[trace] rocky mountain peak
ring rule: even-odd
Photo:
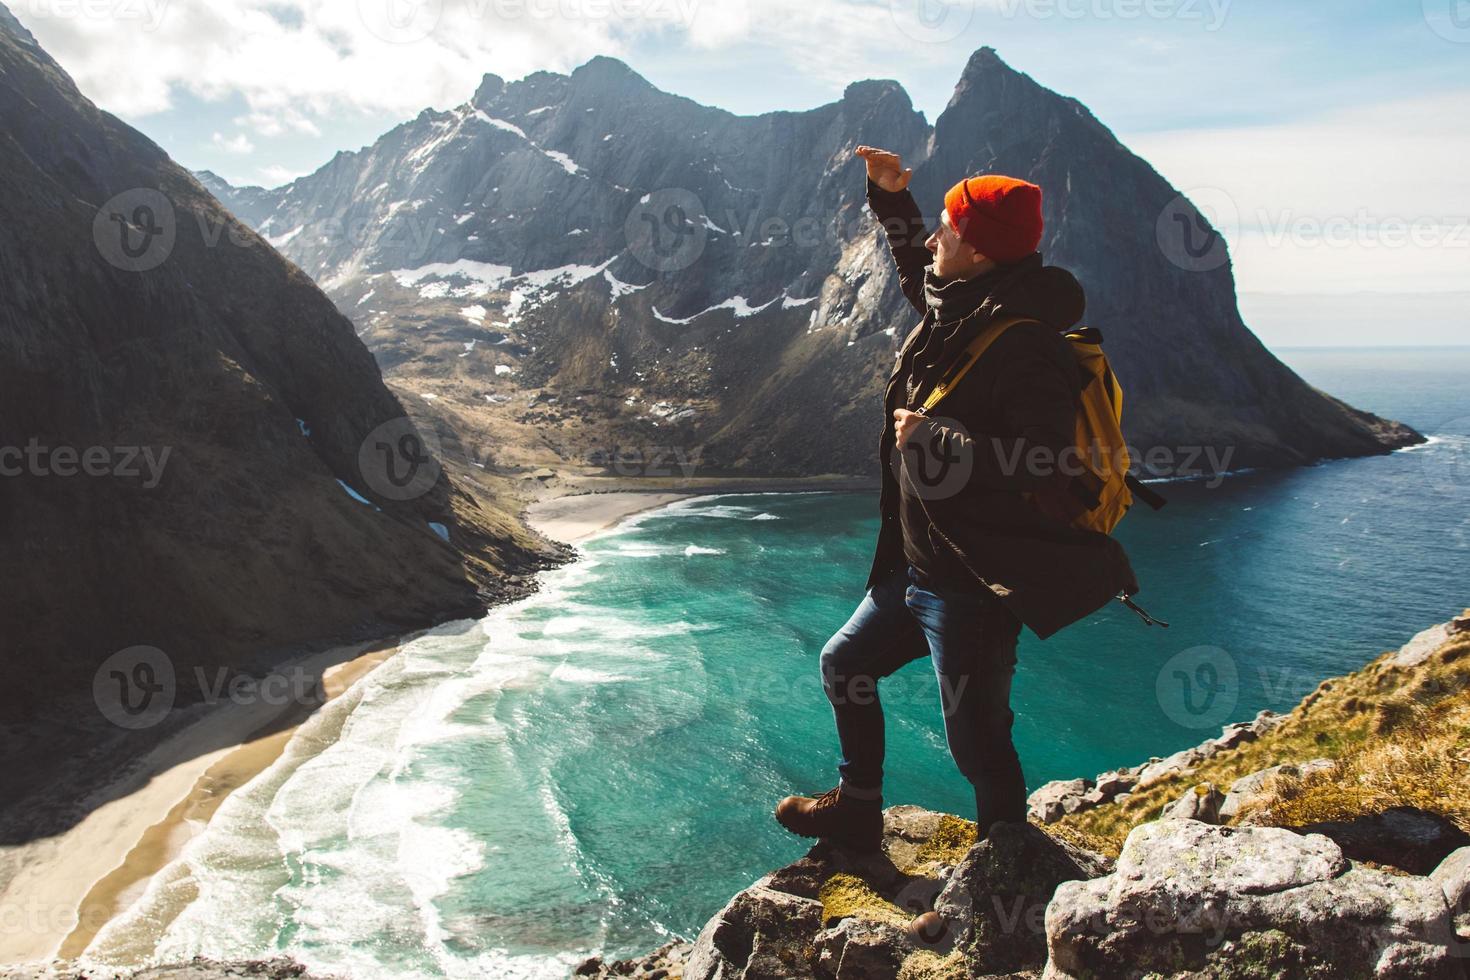
[[[478,108],[482,108],[490,104],[501,95],[505,87],[505,81],[499,76],[493,73],[486,73],[471,100],[472,105]]]
[[[573,70],[570,77],[574,85],[603,85],[607,84],[630,85],[652,89],[653,85],[624,62],[614,57],[598,54]]]
[[[908,112],[913,110],[912,102],[907,92],[897,81],[890,79],[866,79],[850,83],[843,92],[842,101],[846,105],[864,108],[881,104],[895,112]]]
[[[987,45],[976,49],[969,58],[961,74],[961,80],[982,74],[989,71],[1001,70],[1011,72],[1016,72],[999,55],[995,48]]]

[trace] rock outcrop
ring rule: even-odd
[[[509,433],[502,440],[544,446],[533,426],[555,425],[549,449],[516,464],[606,466],[606,451],[617,445],[676,445],[698,456],[704,472],[870,474],[884,380],[898,342],[917,318],[895,286],[891,260],[864,200],[864,165],[852,152],[862,142],[898,150],[914,168],[912,188],[932,227],[948,185],[969,172],[1000,171],[1035,180],[1045,190],[1045,258],[1074,270],[1088,292],[1087,322],[1101,329],[1128,397],[1125,431],[1136,447],[1209,447],[1227,467],[1276,465],[1379,452],[1423,438],[1314,390],[1267,351],[1241,320],[1225,243],[1197,209],[1076,101],[1049,91],[984,47],[970,57],[948,105],[932,127],[893,80],[855,81],[838,101],[809,110],[742,117],[660,91],[616,59],[597,57],[567,75],[539,71],[513,83],[489,74],[470,100],[448,111],[426,111],[358,152],[341,152],[318,171],[277,189],[233,188],[212,174],[201,175],[210,189],[314,277],[355,323],[391,379],[429,393],[474,434]],[[546,394],[559,399],[553,411],[527,408]],[[824,438],[804,438],[815,421]]]
[[[1205,976],[1439,978],[1459,980],[1462,966],[1454,954],[1450,911],[1442,890],[1430,879],[1353,866],[1334,842],[1323,836],[1273,828],[1224,828],[1190,820],[1163,820],[1140,825],[1130,833],[1112,875],[1062,885],[1045,912],[1049,957],[1044,978],[1056,980],[1098,976],[1180,978]]]
[[[1105,875],[1112,866],[1106,858],[1057,840],[1030,824],[1000,824],[987,840],[976,843],[973,823],[907,805],[887,809],[882,852],[867,857],[822,843],[794,863],[764,877],[734,897],[687,947],[666,946],[642,959],[609,963],[590,959],[573,974],[588,977],[682,977],[686,980],[733,980],[737,978],[802,978],[806,980],[876,980],[883,977],[993,977],[1039,971],[1047,958],[1042,916],[1059,883]],[[931,910],[937,914],[931,928],[910,930],[911,920]]]
[[[887,811],[883,854],[864,858],[821,843],[802,859],[755,882],[710,920],[692,944],[671,943],[642,959],[581,964],[573,976],[654,980],[945,980],[1010,977],[1194,980],[1201,977],[1400,978],[1463,978],[1461,933],[1469,932],[1470,848],[1452,854],[1429,876],[1401,874],[1358,864],[1327,836],[1267,827],[1222,827],[1183,817],[1146,822],[1131,831],[1117,862],[1052,838],[1034,824],[998,824],[990,838],[963,849],[974,827],[951,817],[906,806]],[[933,909],[929,928],[911,929],[911,920]]]
[[[1166,777],[1191,773],[1197,765],[1221,752],[1255,740],[1280,722],[1283,716],[1264,708],[1250,722],[1236,722],[1225,725],[1220,736],[1163,757],[1152,757],[1144,763],[1099,774],[1094,778],[1084,777],[1048,782],[1028,796],[1030,818],[1044,824],[1054,823],[1063,817],[1127,798],[1131,791],[1148,787]],[[1220,802],[1223,807],[1229,803],[1228,796]]]
[[[1441,802],[1457,819],[1413,806],[1392,806],[1293,827],[1264,825],[1283,811],[1282,787],[1374,772],[1347,754],[1259,764],[1292,749],[1320,751],[1344,733],[1338,708],[1370,690],[1391,698],[1396,686],[1437,695],[1430,706],[1461,726],[1470,679],[1466,630],[1455,620],[1434,632],[1438,642],[1396,662],[1400,651],[1385,653],[1355,674],[1326,681],[1287,716],[1263,711],[1253,721],[1229,724],[1217,739],[1130,768],[1048,784],[1032,795],[1029,823],[997,825],[987,840],[972,844],[973,824],[910,807],[887,810],[883,856],[863,859],[823,845],[736,896],[689,944],[674,943],[643,959],[582,964],[580,976],[716,980],[957,980],[961,978],[1181,980],[1212,978],[1437,978],[1463,980],[1470,957],[1470,855],[1462,799]],[[1436,769],[1426,769],[1423,782],[1401,783],[1405,797],[1424,798],[1443,785]],[[1428,730],[1429,743],[1410,745],[1411,753],[1456,737]],[[1110,835],[1117,822],[1131,820],[1119,849]]]

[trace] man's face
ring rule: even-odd
[[[987,262],[973,247],[961,239],[951,223],[947,209],[941,211],[939,226],[925,242],[926,247],[934,254],[934,273],[942,278],[961,277],[974,273]]]

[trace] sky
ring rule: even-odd
[[[1470,343],[1470,0],[787,0],[3,0],[91,98],[150,136],[186,167],[213,170],[236,184],[276,185],[316,169],[341,149],[357,149],[426,107],[445,109],[466,102],[486,71],[513,80],[535,70],[569,71],[598,53],[619,57],[660,88],[739,113],[805,109],[838,99],[847,83],[864,78],[896,78],[931,122],[941,113],[972,50],[985,44],[1045,86],[1078,99],[1208,215],[1228,240],[1246,322],[1270,345]]]

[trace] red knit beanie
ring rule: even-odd
[[[972,176],[955,184],[945,195],[945,207],[952,225],[962,240],[972,245],[981,255],[1002,263],[1015,261],[1035,252],[1040,242],[1043,229],[1040,187],[1024,180],[998,175]]]

